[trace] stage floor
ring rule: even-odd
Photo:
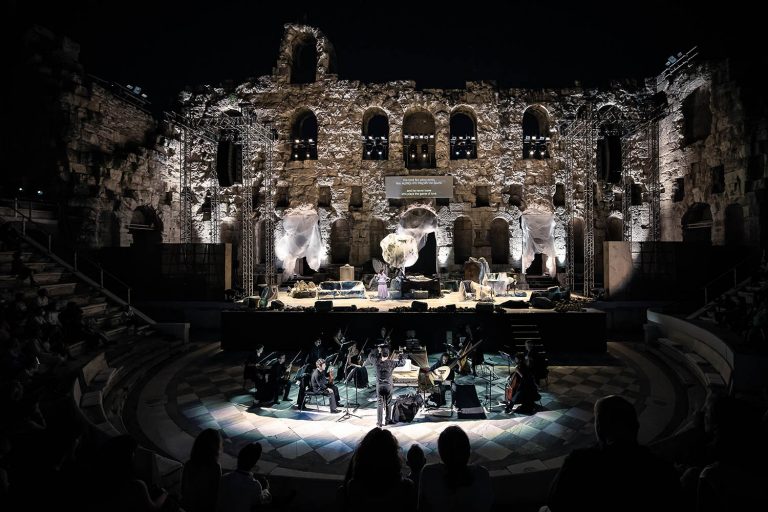
[[[355,306],[359,308],[375,307],[384,312],[396,307],[409,307],[414,299],[393,299],[381,300],[377,298],[377,291],[366,291],[367,298],[329,298],[325,299],[309,298],[293,298],[286,292],[281,291],[277,298],[287,306],[299,307],[312,307],[317,300],[332,300],[335,306]],[[460,292],[451,292],[439,298],[417,299],[421,302],[427,303],[429,307],[434,307],[450,305],[454,305],[458,307],[474,309],[479,302],[474,300],[465,300]],[[524,297],[504,296],[494,297],[494,305],[498,305],[509,300],[525,302],[529,300],[531,291],[520,291],[526,293]],[[527,309],[515,310],[510,309],[509,311],[522,312],[528,311]],[[545,310],[535,310],[540,312]]]
[[[375,392],[364,389],[358,390],[358,407],[353,412],[358,416],[341,421],[341,414],[331,415],[326,407],[301,411],[294,405],[298,390],[293,385],[290,396],[294,400],[269,407],[254,407],[250,391],[243,389],[242,368],[245,353],[220,351],[217,344],[212,344],[173,363],[154,376],[141,392],[138,409],[138,422],[145,435],[163,452],[178,460],[187,461],[194,437],[204,428],[221,429],[225,442],[224,467],[234,467],[236,454],[246,442],[260,442],[265,450],[258,467],[261,473],[328,478],[340,478],[346,468],[354,448],[365,433],[375,426]],[[659,362],[646,353],[625,344],[610,343],[608,354],[582,356],[573,364],[552,365],[549,384],[542,388],[541,409],[533,415],[505,414],[499,404],[507,374],[506,366],[495,367],[499,377],[492,387],[490,401],[485,402],[487,387],[482,379],[475,381],[478,398],[485,406],[487,420],[460,420],[446,408],[420,413],[413,422],[389,426],[405,452],[414,442],[422,446],[430,463],[438,459],[436,444],[439,433],[448,425],[459,425],[469,434],[473,450],[471,462],[483,464],[496,476],[556,468],[571,450],[594,443],[593,404],[598,398],[610,394],[621,394],[635,404],[640,415],[642,442],[649,442],[675,427],[683,419],[676,416],[675,397],[684,392],[658,369]],[[399,388],[397,394],[413,392],[414,388]],[[340,385],[342,402],[346,401],[346,389]],[[354,388],[349,388],[350,402],[355,400]]]

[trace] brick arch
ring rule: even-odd
[[[471,219],[466,216],[458,216],[453,223],[453,237],[454,259],[454,264],[462,264],[467,261],[472,254],[472,249],[474,242],[474,227]]]

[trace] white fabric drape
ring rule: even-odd
[[[296,261],[305,257],[310,268],[314,270],[319,270],[323,251],[323,246],[320,234],[317,213],[313,210],[295,210],[285,214],[282,219],[283,227],[283,236],[275,243],[275,252],[278,259],[282,261],[284,277],[290,277],[295,273]]]
[[[524,214],[521,218],[523,237],[522,269],[524,273],[532,262],[536,253],[540,253],[547,256],[546,261],[546,270],[550,276],[555,276],[556,272],[556,259],[554,239],[555,223],[553,215],[549,214]]]

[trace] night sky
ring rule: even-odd
[[[303,22],[320,28],[336,47],[340,78],[379,82],[394,79],[415,79],[418,87],[461,87],[467,79],[495,79],[503,86],[552,87],[605,84],[611,79],[653,77],[663,70],[668,56],[698,45],[713,52],[755,50],[750,25],[757,26],[759,16],[731,10],[731,4],[708,10],[703,3],[647,1],[630,2],[509,2],[502,8],[490,2],[467,1],[462,8],[449,8],[449,3],[361,1],[358,8],[337,8],[325,1],[303,4],[283,0],[271,2],[220,0],[201,3],[181,0],[131,1],[74,0],[55,2],[11,2],[12,18],[18,28],[35,22],[73,39],[81,44],[81,60],[88,73],[119,83],[141,85],[156,108],[165,108],[180,89],[189,84],[214,83],[269,74],[274,66],[284,22]]]

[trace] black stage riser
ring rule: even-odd
[[[263,311],[224,311],[221,315],[221,342],[223,350],[249,350],[261,343],[270,348],[289,350],[306,349],[322,330],[327,341],[338,328],[346,331],[346,338],[363,341],[369,336],[369,346],[375,341],[382,326],[392,330],[394,345],[399,345],[408,329],[414,329],[416,335],[427,347],[430,354],[442,351],[448,329],[455,332],[469,322],[473,327],[481,325],[485,335],[484,352],[500,350],[505,345],[515,345],[512,334],[516,325],[536,325],[540,333],[541,341],[549,350],[561,350],[579,352],[606,352],[606,314],[600,311],[558,313],[529,311],[521,313],[485,313],[463,312],[454,313],[432,312],[323,312]]]

